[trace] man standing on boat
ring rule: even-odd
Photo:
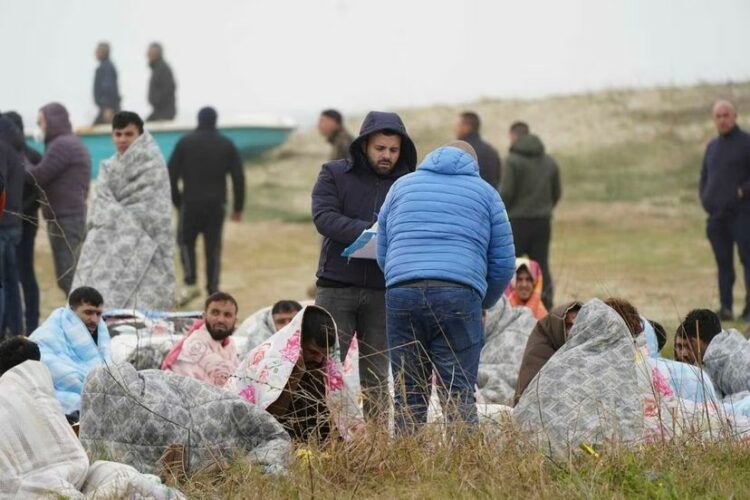
[[[110,59],[110,48],[109,44],[105,42],[100,42],[97,47],[95,54],[99,64],[95,74],[93,94],[95,102],[99,109],[99,112],[94,122],[94,125],[111,123],[114,114],[120,110],[120,97],[118,87],[117,71]]]
[[[146,121],[173,120],[176,115],[176,85],[171,68],[166,62],[163,57],[163,49],[161,44],[154,42],[149,47],[147,53],[148,62],[152,70],[152,73],[149,85],[148,98],[153,110]]]
[[[198,235],[202,233],[205,247],[207,292],[211,295],[219,291],[222,234],[225,215],[226,193],[226,176],[231,176],[233,188],[233,207],[231,219],[236,222],[241,221],[245,195],[244,169],[238,151],[232,142],[217,131],[217,113],[212,107],[205,107],[198,112],[198,130],[184,136],[177,144],[168,163],[170,177],[172,200],[179,212],[178,241],[184,273],[185,288],[178,299],[182,306],[200,294],[197,287],[195,246]],[[182,191],[179,185],[182,180]]]
[[[360,350],[360,375],[364,392],[364,409],[368,420],[381,421],[387,414],[389,399],[387,384],[389,366],[385,325],[385,281],[383,273],[374,259],[349,259],[342,256],[343,250],[376,222],[378,213],[390,188],[398,178],[414,171],[417,159],[416,149],[400,117],[396,113],[370,112],[365,118],[358,137],[350,147],[350,159],[332,161],[323,165],[312,193],[312,216],[318,232],[324,237],[317,274],[316,304],[330,312],[339,328],[341,355],[345,359],[351,340],[356,332]]]

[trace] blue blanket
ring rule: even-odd
[[[98,326],[96,343],[85,325],[69,307],[63,307],[55,310],[43,324],[31,334],[30,339],[39,345],[41,360],[48,368],[52,376],[55,393],[67,415],[80,410],[80,397],[85,379],[90,370],[102,364],[111,362],[110,337],[105,323],[101,320]]]

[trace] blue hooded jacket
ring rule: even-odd
[[[428,155],[414,174],[407,175],[395,183],[384,203],[379,216],[377,257],[380,267],[384,270],[387,286],[391,287],[407,281],[429,279],[450,281],[473,287],[483,298],[483,308],[490,308],[498,301],[515,272],[515,251],[511,227],[502,201],[497,191],[480,178],[478,163],[472,156],[459,148],[449,146],[439,148]]]

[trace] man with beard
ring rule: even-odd
[[[389,189],[400,178],[415,170],[417,158],[416,149],[400,117],[394,113],[372,111],[366,116],[357,139],[350,145],[350,159],[332,161],[323,165],[312,193],[312,216],[318,232],[324,237],[317,274],[316,304],[330,312],[339,328],[341,354],[344,359],[355,331],[360,349],[360,375],[364,393],[364,411],[370,420],[382,418],[389,406],[387,341],[385,329],[385,278],[375,259],[347,259],[341,253],[366,230],[374,225]]]
[[[203,325],[188,336],[182,343],[177,345],[167,357],[164,368],[178,374],[196,379],[222,388],[238,367],[239,362],[235,345],[231,338],[235,328],[238,311],[238,305],[236,301],[231,295],[221,292],[216,292],[207,298],[205,305]],[[174,358],[173,362],[169,361]]]

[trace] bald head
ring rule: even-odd
[[[719,100],[714,104],[712,112],[713,120],[719,134],[724,135],[730,132],[736,126],[737,113],[733,104],[727,100]]]

